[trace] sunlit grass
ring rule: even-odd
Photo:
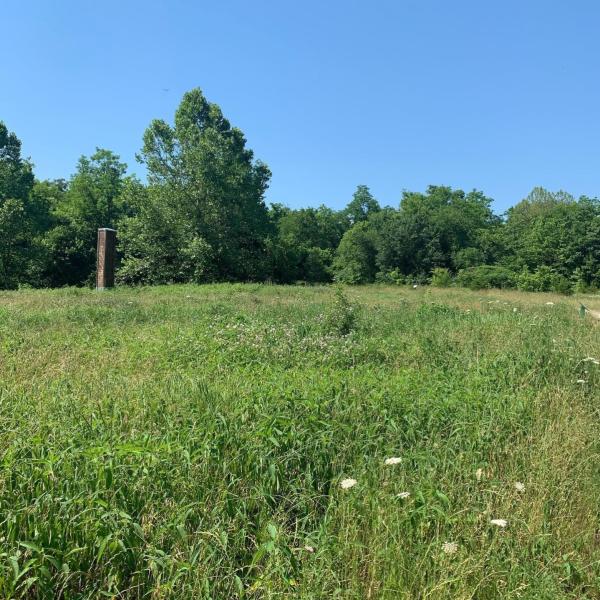
[[[600,340],[598,324],[578,317],[579,298],[512,292],[370,286],[346,289],[343,301],[328,287],[296,287],[236,284],[122,289],[101,293],[85,290],[26,291],[0,294],[0,597],[63,598],[600,598],[600,422],[599,418]],[[600,309],[600,298],[588,296],[582,301],[592,309]]]

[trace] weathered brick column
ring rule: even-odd
[[[116,252],[116,230],[108,228],[98,228],[97,247],[97,265],[96,290],[102,290],[114,287],[115,256]]]

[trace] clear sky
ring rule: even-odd
[[[184,91],[199,86],[210,101],[220,104],[227,119],[243,130],[254,153],[271,167],[273,176],[267,199],[297,207],[324,203],[338,209],[348,202],[357,184],[368,184],[380,203],[397,206],[403,189],[424,190],[429,183],[482,190],[494,199],[497,212],[522,199],[535,184],[591,196],[600,195],[600,3],[592,0],[504,0],[495,2],[452,0],[326,1],[74,0],[5,0],[1,5],[0,118],[22,139],[24,154],[32,158],[38,178],[69,177],[80,154],[92,154],[97,145],[116,151],[140,177],[145,173],[135,160],[144,130],[152,118],[171,119]]]

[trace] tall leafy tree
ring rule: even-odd
[[[116,227],[120,219],[131,211],[121,197],[129,179],[126,175],[127,165],[120,161],[120,157],[109,150],[98,148],[91,157],[82,156],[79,160],[76,171],[64,190],[57,189],[57,183],[46,185],[46,196],[56,198],[52,211],[53,224],[44,237],[43,242],[46,253],[46,265],[43,277],[51,285],[79,285],[92,282],[95,270],[97,229],[101,227]]]
[[[26,202],[30,191],[34,183],[34,177],[31,163],[21,157],[21,142],[14,132],[9,132],[6,125],[0,120],[0,201],[5,200],[9,198],[16,199]]]
[[[0,288],[11,288],[23,283],[30,283],[32,265],[35,255],[35,250],[32,240],[34,232],[34,212],[29,203],[29,195],[34,185],[34,177],[31,164],[21,156],[21,142],[14,133],[9,132],[5,124],[0,121]]]
[[[599,200],[583,197],[577,200],[571,195],[561,191],[556,193],[540,188],[535,188],[525,199],[507,211],[506,223],[503,229],[503,242],[506,250],[501,257],[501,261],[516,271],[535,272],[543,267],[564,278],[572,278],[576,272],[580,281],[586,285],[600,285],[600,204]]]
[[[124,187],[127,165],[120,161],[120,157],[111,151],[106,149],[97,148],[95,153],[91,157],[82,156],[79,160],[76,172],[72,177],[69,183],[68,190],[63,202],[57,207],[60,215],[66,217],[79,229],[83,232],[91,232],[94,236],[98,227],[115,227],[118,220],[123,214],[124,208],[119,200]]]
[[[369,216],[381,210],[379,203],[377,201],[372,195],[367,185],[358,185],[352,199],[347,206],[344,211],[345,216],[347,217],[351,225],[367,220]]]
[[[443,186],[429,186],[426,193],[404,192],[400,208],[396,217],[388,220],[381,232],[378,259],[382,271],[397,270],[406,275],[417,275],[425,277],[436,267],[455,268],[459,262],[458,257],[463,257],[466,249],[479,249],[483,257],[484,240],[487,232],[500,225],[500,220],[492,212],[490,199],[477,190],[469,193]]]
[[[377,271],[377,239],[374,227],[366,221],[360,221],[345,233],[338,247],[333,264],[333,270],[337,281],[353,284],[373,282]]]
[[[144,259],[135,238],[145,232],[147,238],[152,233],[156,240],[155,256],[163,250],[162,265],[170,265],[169,274],[179,273],[175,280],[187,280],[191,268],[196,279],[204,272],[206,279],[256,279],[265,277],[266,261],[266,242],[270,223],[264,198],[270,176],[269,168],[260,161],[255,161],[251,150],[246,147],[246,139],[239,129],[231,126],[216,104],[208,102],[198,88],[185,94],[175,116],[174,127],[161,120],[154,120],[146,131],[140,159],[146,164],[151,191],[145,198],[151,205],[140,212],[135,221],[125,227],[122,245],[125,254],[124,275],[132,277],[134,263],[138,272]],[[143,277],[150,281],[164,281],[168,272],[151,272],[151,265],[147,264]],[[202,256],[196,265],[192,264],[197,250]],[[161,223],[150,222],[160,215]],[[187,243],[192,243],[195,249],[189,250]]]
[[[294,210],[289,210],[280,216],[278,223],[279,235],[296,246],[315,247],[334,250],[339,243],[347,227],[342,215],[323,205],[317,208],[309,208]]]
[[[335,251],[348,225],[344,213],[335,211],[323,205],[317,208],[308,208],[295,210],[287,209],[283,210],[277,205],[271,209],[275,220],[275,224],[277,239],[269,246],[273,264],[272,268],[274,277],[277,281],[288,282],[299,280],[325,282],[331,280],[331,267]]]

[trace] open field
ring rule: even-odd
[[[101,293],[78,289],[0,293],[0,598],[253,598],[526,599],[600,598],[600,364],[600,325],[578,317],[579,298],[513,292],[419,289],[371,286],[345,289],[348,305],[332,288],[226,284],[125,289]],[[584,304],[600,311],[600,297],[585,297]],[[342,490],[342,480],[356,479],[355,486]],[[399,464],[383,464],[390,457],[401,457]],[[506,528],[489,522],[505,518]]]

